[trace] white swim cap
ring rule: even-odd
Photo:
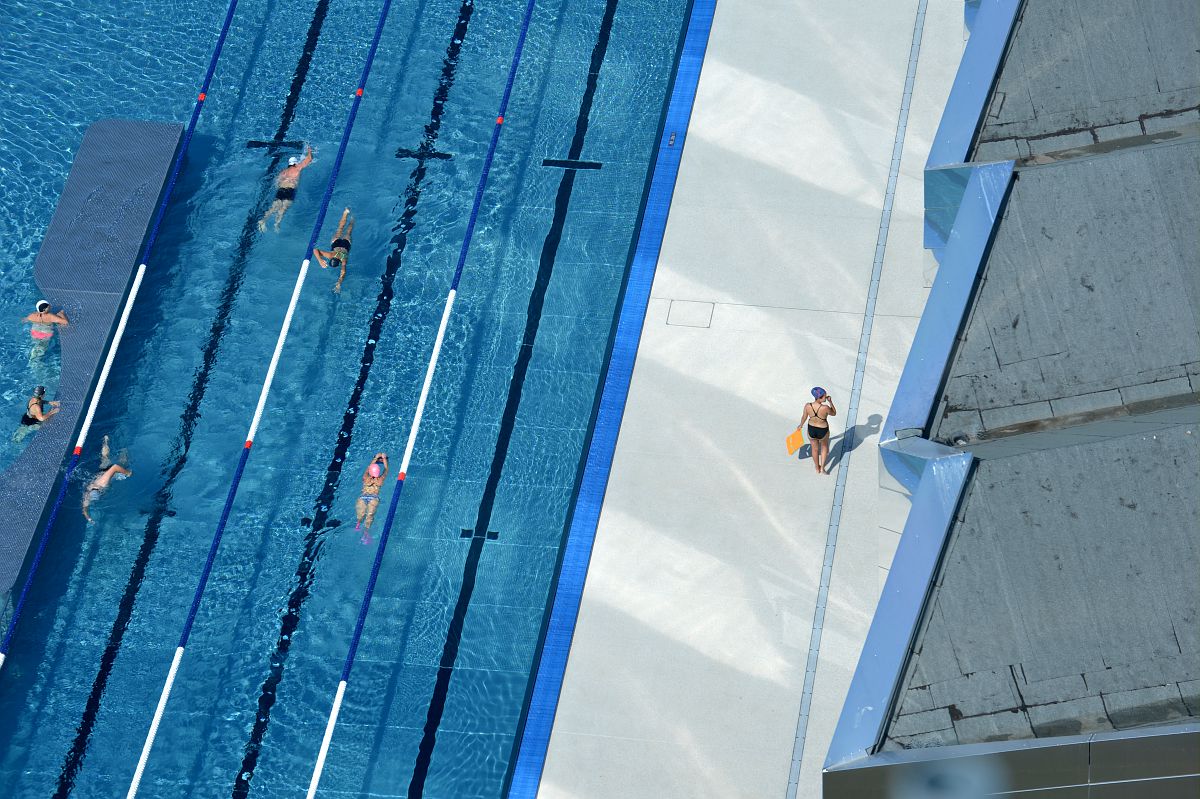
[[[291,156],[288,160],[288,165],[293,166],[299,163],[299,158],[295,156]]]

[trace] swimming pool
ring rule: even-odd
[[[549,0],[538,5],[394,533],[322,784],[322,794],[499,796],[511,758],[685,9],[683,2]],[[95,428],[129,451],[134,476],[104,498],[90,528],[77,517],[77,493],[57,529],[0,684],[0,778],[14,796],[111,795],[126,786],[231,476],[378,9],[368,2],[241,3],[180,187]],[[394,5],[331,208],[351,205],[358,219],[346,287],[335,297],[329,273],[310,274],[252,457],[143,786],[147,795],[294,795],[306,785],[373,552],[352,529],[359,475],[374,452],[387,449],[398,463],[484,154],[523,4],[425,0]],[[44,229],[83,126],[101,116],[182,117],[203,70],[224,2],[176,4],[167,19],[147,6],[77,5],[63,16],[20,6],[11,32],[32,45],[5,71],[28,77],[28,95],[5,112],[0,156],[30,149],[26,190],[0,195],[24,230]],[[309,140],[319,153],[279,234],[252,231],[276,151],[245,144],[273,138]],[[587,128],[580,158],[601,166],[569,173],[542,160],[565,159],[582,123]],[[41,100],[65,88],[50,66],[68,61],[87,63],[68,99]],[[591,109],[583,109],[589,66],[598,52],[600,67]],[[463,530],[482,531],[485,541],[472,567]],[[518,351],[536,330],[527,372],[514,373]],[[458,608],[462,639],[448,635]]]

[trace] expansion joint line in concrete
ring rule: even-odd
[[[919,0],[913,31],[903,92],[893,145],[892,155],[875,249],[872,270],[842,444],[842,455],[839,461],[817,598],[815,607],[796,735],[786,797],[790,799],[796,798],[812,703],[813,693],[844,496],[851,456],[856,443],[853,439],[872,329],[889,229],[921,43],[927,0]]]

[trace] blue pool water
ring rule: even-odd
[[[500,797],[510,764],[685,10],[683,0],[616,0],[580,158],[603,164],[563,184],[564,172],[541,161],[567,158],[607,6],[603,0],[543,0],[537,8],[399,514],[322,783],[322,795],[407,796],[416,783],[427,797]],[[379,8],[365,0],[245,0],[239,10],[145,286],[84,458],[93,469],[100,434],[128,451],[134,475],[98,503],[95,525],[82,525],[77,487],[69,496],[0,680],[0,779],[8,796],[113,796],[128,783],[230,480]],[[358,217],[346,286],[334,296],[332,274],[314,268],[300,303],[272,395],[143,785],[144,796],[295,796],[307,785],[373,553],[352,529],[361,472],[376,450],[399,462],[516,38],[523,3],[413,0],[394,4],[333,201],[331,217],[348,204]],[[181,120],[191,105],[225,6],[223,2],[90,2],[13,5],[0,60],[8,100],[0,114],[0,234],[16,244],[3,270],[0,312],[17,319],[36,296],[29,281],[33,257],[86,124],[105,116]],[[284,138],[307,140],[319,150],[280,233],[242,235],[267,183],[270,151],[244,145],[279,133],[308,33],[320,26]],[[509,391],[540,279],[546,298],[533,313],[537,338],[520,391]],[[19,331],[4,339],[3,393],[26,383]],[[491,533],[471,564],[465,529]],[[447,644],[456,606],[464,615],[456,652]],[[396,157],[423,145],[444,157]],[[454,666],[439,692],[438,671],[450,655]]]

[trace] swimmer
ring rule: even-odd
[[[55,313],[51,311],[51,304],[43,298],[36,303],[36,311],[24,317],[23,321],[30,324],[30,333],[33,343],[30,355],[31,361],[40,358],[45,352],[54,334],[55,325],[68,325],[68,319],[62,311]]]
[[[27,403],[26,411],[21,417],[18,429],[13,438],[14,443],[19,443],[38,428],[44,422],[59,412],[59,401],[52,401],[48,403],[44,400],[45,386],[40,385],[35,387]],[[47,403],[51,406],[50,411],[45,410]]]
[[[333,289],[334,293],[340,293],[341,285],[346,275],[346,269],[349,252],[351,248],[351,236],[355,220],[350,215],[350,210],[347,206],[344,210],[339,222],[337,230],[333,237],[331,249],[327,251],[314,248],[313,254],[323,268],[340,268],[340,275]]]
[[[259,231],[265,232],[267,222],[274,214],[275,218],[274,231],[279,231],[282,218],[294,200],[302,170],[308,167],[313,161],[313,149],[309,146],[305,156],[302,160],[292,155],[288,160],[288,165],[277,176],[275,181],[276,191],[274,201],[258,224]]]
[[[828,417],[837,415],[837,411],[830,395],[822,387],[813,387],[811,392],[815,402],[807,403],[799,426],[804,426],[806,420],[815,468],[818,474],[824,474],[829,453],[829,434],[830,428]]]
[[[362,491],[356,503],[357,524],[355,530],[359,529],[365,520],[366,526],[362,538],[362,543],[368,545],[371,541],[369,530],[378,508],[379,496],[388,468],[388,459],[385,453],[381,452],[376,454],[364,472],[362,478]]]
[[[132,475],[132,471],[123,465],[112,463],[110,459],[110,452],[109,437],[105,435],[102,445],[100,463],[100,470],[88,484],[84,491],[82,501],[82,514],[89,523],[93,521],[89,513],[89,506],[100,498],[110,485],[113,480],[122,480]]]

